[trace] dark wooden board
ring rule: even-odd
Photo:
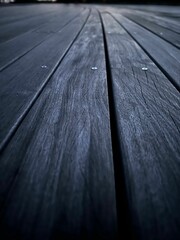
[[[134,5],[133,9],[143,10],[145,12],[150,13],[148,12],[155,14],[157,16],[158,16],[168,19],[166,20],[171,20],[177,22],[180,20],[180,6],[167,6],[145,5],[141,6],[137,5]]]
[[[79,9],[75,9],[75,10],[62,13],[55,17],[55,19],[43,25],[32,31],[30,31],[4,43],[0,43],[0,53],[1,51],[0,60],[0,71],[1,71],[10,64],[11,64],[19,58],[28,52],[41,43],[49,37],[53,36],[56,32],[58,32],[64,27],[78,15],[80,14],[81,10]]]
[[[1,117],[0,122],[0,149],[1,149],[15,130],[22,119],[24,115],[35,100],[39,93],[47,82],[50,77],[64,55],[73,42],[77,34],[80,30],[88,15],[88,11],[84,12],[76,19],[68,25],[60,32],[55,34],[21,58],[5,69],[0,73],[0,99],[1,97],[0,113]]]
[[[26,21],[21,21],[21,20],[16,22],[16,21],[0,27],[0,43],[1,43],[5,42],[22,34],[32,30],[38,27],[45,22],[48,18],[49,17],[47,13],[47,16],[37,15],[39,16],[32,17],[28,19],[24,20]]]
[[[0,20],[0,26],[3,27],[7,26],[7,28],[9,24],[13,24],[14,22],[18,23],[16,22],[26,21],[27,19],[31,19],[36,18],[36,17],[41,15],[42,16],[49,16],[49,17],[55,14],[57,12],[53,11],[47,11],[43,12],[39,11],[39,8],[34,6],[35,7],[32,9],[27,9],[31,11],[30,12],[28,11],[27,13],[26,8],[21,9],[24,10],[16,15],[14,12],[15,11],[5,13],[5,16],[2,16],[4,12],[0,12],[1,15]],[[13,9],[12,7],[11,9]],[[36,12],[35,10],[36,8]]]
[[[128,206],[132,222],[132,231],[134,235],[134,239],[143,240],[167,240],[171,239],[176,240],[180,239],[180,231],[179,227],[180,221],[180,185],[180,147],[180,96],[177,90],[150,59],[140,47],[120,25],[108,14],[102,14],[106,35],[108,52],[110,64],[111,78],[108,79],[112,87],[112,93],[114,100],[114,105],[119,143],[119,147],[121,150],[121,159],[119,159],[119,164],[123,163],[125,180],[127,191]],[[124,19],[120,18],[122,24],[124,25]],[[151,39],[148,38],[147,42]]]
[[[163,71],[169,78],[179,91],[180,89],[180,67],[179,69],[180,63],[180,50],[176,48],[167,42],[150,32],[145,30],[145,29],[128,19],[118,14],[113,14],[113,15],[117,20],[140,45],[153,60]]]
[[[99,9],[102,11],[108,12],[108,11],[116,13],[122,14],[122,15],[126,13],[136,15],[144,18],[149,21],[154,23],[157,24],[157,25],[172,31],[179,34],[180,32],[180,26],[179,22],[178,22],[174,19],[175,20],[170,19],[160,16],[159,16],[155,13],[151,13],[144,10],[145,11],[138,9],[140,10],[135,9],[131,9],[129,4],[129,6],[122,5],[124,6],[119,7],[115,6],[117,7],[110,6],[104,7],[101,6],[100,8],[98,5],[98,9]],[[136,6],[137,8],[137,5]]]
[[[73,7],[63,4],[48,4],[30,4],[22,5],[18,4],[14,4],[6,8],[0,8],[0,26],[9,25],[7,24],[19,21],[25,21],[25,20],[30,18],[39,16],[39,15],[43,16],[47,15],[51,16],[53,14],[60,13],[62,9],[72,8]],[[76,8],[74,5],[74,9]]]
[[[15,21],[11,23],[4,25],[0,27],[0,43],[6,42],[7,41],[20,35],[29,31],[31,31],[38,28],[42,25],[44,25],[50,21],[52,20],[50,19],[58,21],[58,16],[62,15],[61,14],[65,17],[64,18],[72,12],[75,11],[76,13],[77,9],[77,8],[68,7],[64,7],[62,6],[59,10],[59,11],[41,14],[35,16],[27,17],[26,18],[24,21],[22,20]]]
[[[178,22],[158,16],[152,13],[150,13],[139,11],[135,11],[137,14],[144,17],[148,20],[152,22],[157,24],[158,25],[163,27],[180,34],[180,24]]]
[[[86,240],[97,239],[174,240],[180,240],[180,185],[180,94],[180,82],[179,19],[180,9],[176,7],[155,6],[97,5],[35,4],[18,5],[14,4],[7,7],[0,7],[0,160],[0,239],[21,240],[70,240],[79,239]],[[103,19],[101,19],[93,9],[89,19],[89,9],[98,8]],[[116,235],[119,226],[119,237]]]
[[[180,34],[174,32],[168,29],[150,21],[145,17],[147,16],[139,16],[139,14],[133,14],[133,12],[124,12],[123,15],[136,23],[151,31],[160,37],[167,41],[173,45],[178,48],[180,48]],[[180,25],[179,28],[180,30]]]
[[[1,17],[0,19],[0,23],[4,24],[5,22],[5,20],[9,20],[13,19],[13,21],[16,20],[21,19],[21,17],[28,17],[33,15],[36,16],[42,14],[59,10],[58,8],[61,8],[62,4],[61,6],[58,4],[53,4],[49,5],[45,4],[38,5],[34,4],[25,4],[27,5],[21,4],[12,4],[14,5],[10,5],[7,7],[0,7],[0,13]],[[6,22],[9,23],[9,22],[10,21]],[[63,6],[65,6],[64,4]]]
[[[5,200],[1,214],[0,235],[2,239],[12,239],[16,237],[20,239],[78,239],[98,239],[102,240],[116,239],[117,228],[114,177],[110,128],[106,72],[103,39],[100,21],[97,13],[92,13],[86,25],[39,97],[16,132],[14,136],[1,156],[0,172],[1,192],[1,203]]]
[[[152,4],[146,5],[139,5],[135,4],[137,5],[122,5],[125,6],[127,8],[139,10],[143,10],[145,12],[152,12],[152,13],[157,15],[163,13],[165,13],[167,15],[180,15],[179,10],[180,12],[180,7],[178,6],[162,5],[150,5]]]

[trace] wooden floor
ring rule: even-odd
[[[67,240],[71,239],[94,240],[132,239],[141,240],[180,240],[180,66],[180,7],[102,5],[67,5],[59,4],[17,5],[6,6],[0,5],[0,240]]]

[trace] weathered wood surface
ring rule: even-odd
[[[160,26],[164,28],[172,31],[176,33],[180,33],[180,29],[179,24],[177,21],[170,20],[162,17],[160,16],[158,16],[152,13],[145,12],[145,13],[141,11],[136,11],[138,10],[134,11],[133,11],[132,15],[136,14],[136,15],[144,17],[144,19],[149,21],[153,23],[156,23],[156,27],[158,28]],[[123,11],[122,9],[121,13]],[[128,11],[127,9],[126,12]]]
[[[168,28],[165,26],[161,26],[157,23],[161,21],[153,22],[149,20],[148,21],[146,14],[139,14],[139,12],[135,14],[132,13],[132,11],[126,11],[122,12],[122,14],[131,20],[140,25],[146,28],[165,40],[172,44],[173,45],[178,48],[180,48],[180,36],[179,34],[175,32],[170,29],[166,29]],[[173,25],[172,23],[171,25]]]
[[[154,34],[148,31],[144,31],[144,30],[145,29],[140,26],[119,14],[113,14],[113,15],[117,20],[128,32],[141,46],[144,50],[153,60],[161,69],[168,77],[178,90],[179,92],[180,90],[180,67],[179,69],[180,63],[180,50],[174,47],[174,46],[160,38]]]
[[[56,33],[61,31],[63,27],[64,27],[78,16],[81,12],[80,10],[74,10],[68,9],[52,19],[51,21],[49,20],[42,26],[36,25],[36,28],[12,39],[0,45],[0,53],[1,51],[0,60],[0,71],[1,71],[9,65],[11,64],[23,55],[27,53],[48,38],[52,36]]]
[[[180,25],[179,21],[180,7],[128,6],[116,6],[48,4],[37,5],[14,5],[7,7],[0,7],[0,177],[0,239],[20,240],[41,239],[49,240],[60,239],[123,239],[125,233],[126,239],[145,240],[180,240],[180,189],[179,185],[180,179],[180,57],[179,43]]]
[[[64,56],[68,49],[72,44],[75,38],[82,27],[86,19],[88,14],[88,10],[83,12],[81,17],[79,17],[72,22],[65,28],[60,32],[53,35],[29,52],[23,57],[19,59],[3,71],[0,73],[1,81],[0,95],[2,100],[2,103],[0,107],[1,120],[0,127],[1,136],[0,137],[0,149],[2,149],[8,140],[16,129],[23,118],[25,113],[27,112],[45,85],[59,63]],[[58,48],[53,47],[59,45],[61,46]],[[4,108],[4,106],[8,106],[8,108]]]
[[[179,134],[180,118],[179,93],[159,70],[144,52],[122,27],[108,14],[103,14],[103,20],[106,34],[108,51],[110,62],[110,68],[112,76],[112,87],[115,105],[114,105],[117,118],[117,124],[120,141],[120,146],[122,153],[122,159],[124,167],[124,173],[126,185],[128,193],[128,202],[134,228],[137,231],[138,239],[171,239],[172,235],[176,240],[179,235],[179,228],[176,224],[180,210],[178,203],[180,200],[179,189],[180,173],[177,172],[180,158],[180,138]],[[148,71],[142,71],[143,67],[147,67]],[[173,225],[174,228],[168,227]]]
[[[23,235],[27,239],[49,239],[52,235],[58,239],[97,239],[115,239],[117,234],[116,209],[114,179],[108,104],[106,73],[102,31],[98,14],[92,13],[80,35],[71,48],[44,90],[16,132],[14,137],[5,150],[2,157],[1,174],[1,180],[4,184],[1,188],[1,201],[3,208],[1,218],[1,233],[3,237],[12,239]],[[12,163],[11,159],[17,152],[21,153]],[[71,33],[76,28],[74,23]],[[29,129],[28,134],[24,129]],[[36,141],[41,135],[41,140]],[[26,218],[29,224],[23,219]]]
[[[21,12],[18,12],[19,8],[18,11],[16,8],[13,12],[16,13],[12,15],[15,15],[13,19],[11,19],[11,11],[9,14],[9,8],[5,8],[4,12],[1,8],[0,12],[1,16],[0,24],[1,28],[0,35],[0,43],[5,42],[22,34],[33,30],[40,27],[40,26],[45,24],[49,22],[55,18],[58,22],[57,16],[67,13],[71,8],[72,7],[65,7],[62,9],[57,6],[52,9],[50,8],[41,6],[38,8],[35,6],[30,6],[22,15],[23,8],[21,8]],[[9,20],[8,15],[10,17],[11,21],[5,21],[6,19]],[[76,11],[75,9],[72,10]]]

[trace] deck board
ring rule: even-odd
[[[148,31],[146,31],[140,26],[128,19],[118,14],[113,14],[113,15],[119,22],[128,32],[140,45],[152,58],[155,63],[159,66],[164,73],[168,75],[169,78],[176,87],[179,91],[180,89],[180,67],[179,69],[180,63],[180,50],[176,48],[172,45],[160,38],[154,34]]]
[[[48,239],[52,234],[59,239],[116,239],[116,210],[112,152],[109,119],[105,61],[102,31],[99,18],[97,13],[92,13],[80,35],[71,48],[44,90],[26,117],[7,148],[3,154],[3,166],[0,171],[0,177],[6,181],[4,192],[0,191],[4,199],[7,192],[7,186],[11,187],[10,193],[5,204],[1,218],[1,233],[4,238],[11,238],[24,234],[27,239]],[[11,158],[19,152],[22,152],[12,163]],[[11,231],[7,229],[7,223],[9,224]],[[36,227],[32,224],[36,220]],[[24,129],[29,129],[28,134]],[[22,229],[17,229],[20,224]],[[39,203],[42,207],[38,209]],[[27,219],[28,224],[23,221]],[[15,228],[11,228],[15,224]]]
[[[57,9],[57,5],[56,6],[52,5],[48,7],[47,5],[37,7],[36,5],[30,5],[26,8],[25,9],[23,5],[15,5],[17,6],[2,8],[0,6],[0,22],[1,26],[5,25],[6,24],[21,20],[25,20],[27,18],[44,14],[52,12],[55,12]],[[61,8],[58,9],[59,11]]]
[[[25,33],[33,30],[37,30],[42,24],[42,26],[44,25],[52,20],[56,19],[56,23],[61,20],[61,14],[65,16],[62,16],[62,17],[66,18],[66,14],[68,16],[69,12],[70,14],[72,9],[75,13],[77,8],[65,7],[64,8],[54,11],[41,13],[41,10],[40,13],[42,14],[36,14],[38,15],[33,14],[29,16],[30,15],[25,16],[24,19],[16,20],[7,24],[3,25],[1,25],[0,32],[0,43],[2,43],[14,38]]]
[[[179,102],[180,98],[179,93],[164,75],[159,70],[151,60],[123,28],[108,14],[103,14],[103,18],[107,40],[108,49],[112,79],[112,86],[114,95],[115,107],[120,142],[120,146],[122,153],[122,159],[125,171],[124,175],[128,194],[128,199],[131,217],[139,239],[171,239],[172,235],[174,240],[179,238],[179,230],[177,221],[180,210],[177,206],[180,196],[179,186],[180,176],[177,170],[179,164],[180,156],[179,146],[180,146],[180,134],[179,130],[180,124],[180,107]],[[147,72],[142,70],[143,66],[147,68]],[[168,227],[173,225],[174,228]]]
[[[138,15],[142,16],[147,20],[156,24],[159,26],[160,26],[167,29],[175,32],[176,33],[180,34],[180,28],[179,24],[175,21],[171,21],[168,19],[164,18],[160,16],[154,15],[156,14],[151,14],[146,12],[140,11],[135,11],[136,13],[136,15]],[[134,11],[133,12],[134,14]]]
[[[132,5],[40,4],[18,5],[14,4],[6,7],[0,7],[0,207],[0,239],[21,240],[77,240],[89,240],[93,239],[106,240],[122,239],[137,240],[180,240],[180,235],[180,189],[179,185],[180,179],[180,59],[179,40],[180,26],[179,22],[180,7]]]
[[[173,45],[178,48],[180,48],[180,36],[179,34],[174,32],[171,30],[161,26],[159,24],[151,22],[152,21],[147,20],[147,19],[146,15],[142,16],[139,16],[139,14],[133,14],[132,10],[131,12],[126,12],[122,14],[125,16],[136,23],[151,31],[157,35],[161,38],[162,38],[167,41]]]
[[[1,71],[9,65],[11,64],[22,56],[24,55],[40,44],[48,38],[52,36],[56,33],[61,31],[62,27],[63,28],[76,17],[82,12],[79,10],[68,11],[70,10],[66,11],[63,11],[60,15],[59,13],[57,17],[56,14],[53,19],[47,23],[42,26],[37,25],[36,29],[34,29],[14,38],[13,39],[1,44],[0,47],[0,53],[1,51],[0,60],[0,71]]]
[[[1,119],[0,130],[1,133],[0,138],[0,146],[1,150],[18,126],[20,122],[43,88],[59,63],[73,42],[78,33],[81,29],[88,15],[88,10],[83,12],[81,17],[77,18],[63,29],[62,32],[57,33],[27,53],[24,57],[19,59],[3,71],[0,74],[1,79],[0,86],[1,105],[0,106]],[[53,47],[59,45],[58,49]]]
[[[24,21],[22,20],[16,21],[12,23],[7,24],[3,26],[1,26],[0,33],[0,43],[1,43],[5,42],[22,34],[26,32],[31,31],[41,24],[44,24],[45,21],[47,21],[47,18],[50,17],[48,13],[47,16],[44,16],[38,15],[34,17],[33,16],[25,19]]]

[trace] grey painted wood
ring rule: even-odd
[[[118,14],[113,14],[113,15],[119,22],[141,46],[153,59],[158,65],[168,76],[176,87],[180,90],[180,67],[179,69],[180,63],[180,50],[176,48],[170,44],[149,31],[145,31],[145,29],[128,19]]]
[[[114,106],[116,115],[117,129],[119,136],[120,147],[123,158],[118,160],[123,162],[129,209],[131,216],[134,234],[134,238],[140,240],[167,240],[171,239],[176,240],[180,239],[180,233],[179,229],[180,219],[180,189],[179,185],[180,179],[180,99],[180,94],[139,46],[115,20],[109,14],[102,14],[106,35],[108,51],[110,61],[111,79],[114,101]],[[124,26],[124,18],[120,19]],[[140,37],[144,38],[141,33]],[[147,43],[151,40],[148,38]]]
[[[60,32],[55,34],[21,58],[5,69],[0,73],[0,99],[1,97],[0,113],[1,117],[0,122],[0,149],[1,149],[15,130],[22,119],[24,115],[28,110],[31,105],[35,100],[39,93],[42,89],[66,52],[73,42],[77,34],[80,30],[84,23],[88,15],[88,11],[84,12],[76,19]]]
[[[0,44],[0,71],[1,71],[10,64],[11,64],[23,55],[25,54],[41,43],[48,38],[52,36],[57,32],[58,32],[64,27],[78,15],[80,14],[81,10],[82,9],[75,9],[72,11],[65,11],[60,14],[59,15],[54,17],[55,19],[45,24],[42,25],[44,26],[37,27],[37,29],[28,32],[10,40],[4,43]]]
[[[13,138],[1,156],[0,173],[1,191],[0,195],[2,200],[6,199],[1,212],[0,236],[5,239],[14,239],[15,235],[19,239],[67,239],[116,239],[117,228],[114,177],[109,116],[107,85],[105,61],[102,31],[100,21],[97,13],[93,13],[77,39],[37,100],[16,132]]]

